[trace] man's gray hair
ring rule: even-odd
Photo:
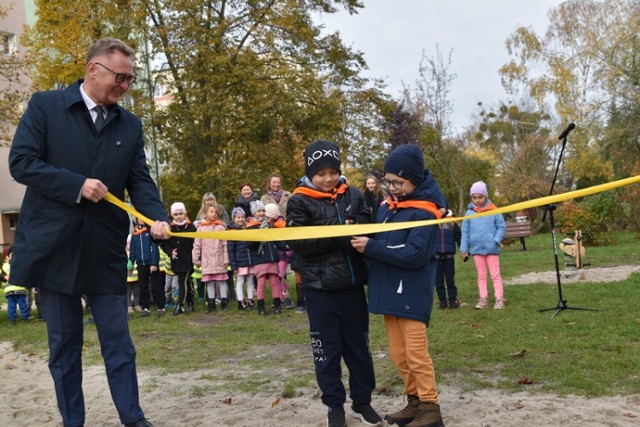
[[[133,59],[135,52],[132,48],[122,41],[116,38],[108,37],[95,41],[89,49],[87,56],[87,63],[89,63],[94,57],[113,54],[115,50],[118,51],[130,58]]]

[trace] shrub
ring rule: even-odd
[[[570,233],[576,230],[581,230],[584,242],[592,246],[602,246],[614,244],[607,229],[605,221],[599,219],[600,214],[595,210],[591,204],[584,202],[579,204],[572,201],[563,204],[558,211],[558,227],[562,233]]]

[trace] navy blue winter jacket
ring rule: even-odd
[[[440,224],[436,233],[435,252],[441,254],[456,254],[456,246],[460,246],[461,240],[461,230],[457,223],[453,222],[450,223]]]
[[[135,232],[131,237],[129,259],[139,265],[159,266],[159,251],[158,246],[152,239],[148,230],[144,232],[136,235]]]
[[[235,272],[240,267],[246,267],[254,264],[248,244],[248,242],[242,241],[233,241],[229,240],[227,243],[227,247],[229,262],[231,267]],[[243,231],[232,223],[228,223],[229,230]]]
[[[365,255],[372,259],[369,268],[369,309],[370,313],[391,315],[429,323],[433,301],[433,296],[435,285],[435,274],[437,266],[434,256],[434,248],[437,226],[423,226],[408,229],[377,233],[374,238],[370,239],[365,248]],[[435,215],[422,209],[412,207],[394,210],[390,210],[388,204],[383,204],[378,211],[376,223],[387,223],[435,219]],[[431,176],[425,174],[425,182],[402,200],[430,201],[434,202],[433,198],[439,194],[444,199],[438,185]]]

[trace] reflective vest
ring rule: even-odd
[[[200,267],[196,267],[194,264],[193,268],[193,272],[191,276],[194,279],[202,279],[202,268]]]
[[[165,272],[166,274],[170,276],[174,276],[175,275],[171,269],[171,262],[169,257],[160,247],[159,250],[159,255],[160,253],[159,262],[159,269],[161,272]]]
[[[137,267],[135,263],[133,263],[133,268],[128,270],[127,275],[127,283],[137,282],[138,280],[138,272]]]

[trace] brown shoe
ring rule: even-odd
[[[418,412],[418,407],[420,403],[418,396],[412,395],[407,395],[407,405],[402,409],[396,412],[389,414],[385,416],[385,420],[390,424],[398,424],[400,427],[412,421],[416,416]]]
[[[418,406],[418,411],[414,419],[408,424],[406,424],[406,427],[445,427],[441,416],[440,409],[439,405],[434,403],[420,402]]]

